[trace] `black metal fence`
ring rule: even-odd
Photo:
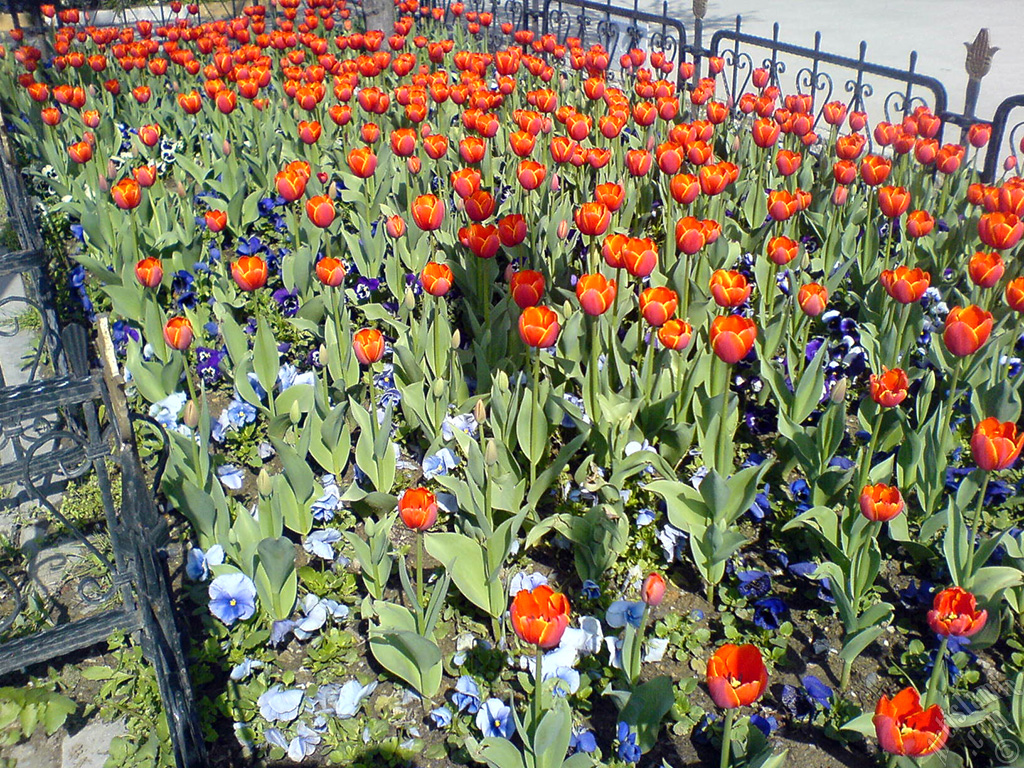
[[[86,329],[74,324],[61,330],[46,275],[45,256],[31,206],[11,157],[5,134],[0,129],[0,177],[12,220],[24,249],[0,256],[0,285],[20,278],[26,290],[0,302],[0,335],[15,336],[28,309],[39,318],[40,329],[35,344],[20,361],[5,353],[0,371],[0,485],[7,490],[0,514],[12,514],[14,507],[35,507],[57,538],[27,547],[6,547],[0,554],[0,677],[103,643],[114,632],[135,633],[155,671],[178,767],[199,768],[207,763],[182,638],[176,619],[165,553],[168,537],[167,525],[155,507],[153,488],[158,486],[167,447],[166,435],[155,421],[130,414],[111,349],[102,367],[93,364]],[[54,494],[88,474],[97,485],[103,514],[86,527],[62,513]],[[140,460],[134,430],[149,429],[159,448],[148,472]],[[40,578],[41,564],[57,560],[58,568],[50,580]]]

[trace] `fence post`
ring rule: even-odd
[[[694,67],[693,83],[699,83],[701,76],[701,66],[703,47],[703,19],[706,14],[707,6],[707,0],[693,0],[692,5],[692,10],[694,17],[694,40],[693,45]],[[682,62],[682,56],[680,58]]]
[[[975,121],[975,113],[982,79],[989,71],[991,64],[992,58],[998,48],[989,46],[989,32],[987,28],[982,28],[972,43],[964,43],[967,49],[965,67],[969,77],[965,97],[964,116],[966,120],[962,128],[961,143],[965,140],[968,127],[967,123]]]

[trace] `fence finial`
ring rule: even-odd
[[[707,10],[707,0],[693,0],[692,5],[692,12],[696,19],[703,19]]]
[[[989,46],[989,32],[987,28],[982,28],[972,43],[964,43],[967,49],[967,54],[965,66],[969,77],[974,80],[981,80],[989,71],[993,55],[999,48]]]

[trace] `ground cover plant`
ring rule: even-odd
[[[906,766],[1008,764],[1024,742],[1024,553],[1020,528],[1020,329],[1024,284],[1015,253],[1024,232],[1024,184],[1011,161],[996,185],[979,184],[972,162],[990,128],[974,124],[959,142],[924,105],[895,122],[874,121],[852,104],[782,92],[767,69],[752,70],[748,93],[726,94],[721,59],[676,63],[657,51],[632,50],[614,62],[605,50],[501,24],[496,47],[492,14],[399,3],[394,30],[359,30],[344,1],[293,0],[200,24],[191,6],[172,24],[99,29],[82,25],[77,10],[42,6],[52,24],[44,41],[16,41],[3,51],[0,102],[29,184],[61,246],[55,263],[83,320],[107,313],[134,405],[164,425],[173,448],[161,490],[187,544],[182,599],[193,605],[192,652],[214,756],[350,764],[486,764],[500,768],[608,765],[842,765],[870,759]],[[118,742],[118,765],[170,760],[132,664],[140,655],[117,641],[115,667],[88,668],[106,696],[131,701],[134,735]]]

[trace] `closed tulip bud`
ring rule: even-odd
[[[444,396],[447,390],[447,383],[444,379],[438,378],[433,381],[430,388],[431,394],[435,399],[439,399]]]
[[[1019,456],[1024,445],[1024,432],[1019,434],[1015,422],[1001,422],[992,416],[980,422],[975,428],[970,443],[972,457],[979,468],[986,471],[998,471],[1011,467]]]
[[[354,333],[352,344],[354,354],[361,365],[371,365],[377,362],[383,357],[385,345],[383,336],[379,330],[371,328],[364,328]]]
[[[162,263],[160,259],[153,257],[147,257],[137,262],[135,269],[136,278],[140,284],[148,288],[154,288],[161,284],[163,273]]]
[[[474,407],[473,411],[474,417],[479,425],[485,424],[487,417],[487,409],[483,400],[478,400]]]
[[[260,469],[260,471],[257,477],[257,489],[260,495],[265,498],[269,497],[273,491],[273,484],[271,476],[264,467]]]
[[[811,283],[800,286],[797,297],[798,304],[803,312],[811,317],[816,317],[823,313],[827,305],[828,299],[828,293],[825,287],[817,283]]]
[[[453,333],[451,339],[451,348],[454,350],[458,350],[461,346],[461,333],[459,329],[456,329]]]
[[[941,636],[962,638],[976,635],[987,623],[987,610],[978,610],[975,595],[959,587],[952,587],[940,591],[933,600],[933,608],[928,612],[927,621],[932,631]]]
[[[385,230],[389,236],[396,239],[403,236],[406,230],[406,224],[403,218],[397,214],[389,217],[388,218],[385,223]]]
[[[173,349],[180,351],[186,350],[192,343],[194,336],[193,328],[190,321],[185,317],[179,316],[170,318],[165,324],[163,330],[163,336],[167,345]]]
[[[407,286],[405,290],[404,298],[403,302],[405,307],[410,310],[414,309],[416,305],[416,300],[415,293],[411,287]]]
[[[830,393],[830,399],[833,403],[840,404],[844,402],[848,387],[848,379],[844,377],[837,382],[833,387]]]
[[[562,219],[557,227],[556,234],[559,239],[564,240],[568,236],[569,226],[567,219]]]
[[[832,205],[841,206],[847,202],[849,192],[848,188],[844,186],[837,186],[833,191],[831,199]]]
[[[293,426],[296,425],[300,422],[302,414],[299,405],[298,400],[293,400],[289,412],[289,418]]]
[[[182,423],[194,430],[197,426],[199,421],[199,409],[194,400],[189,400],[186,404],[182,414]]]
[[[991,313],[975,305],[970,305],[963,308],[958,306],[951,309],[947,316],[943,336],[947,349],[953,354],[959,357],[963,357],[975,352],[983,346],[988,339],[993,326],[993,317]]]
[[[489,438],[486,444],[484,455],[485,464],[490,467],[494,466],[498,460],[498,452],[497,445],[494,438]]]
[[[725,315],[714,317],[709,332],[709,338],[713,351],[720,359],[729,364],[733,364],[747,356],[753,347],[757,334],[757,329],[753,320],[739,315]]]
[[[657,572],[653,572],[648,575],[643,583],[641,590],[642,599],[645,604],[651,607],[657,607],[663,600],[666,589],[666,582],[663,576]]]
[[[241,290],[247,292],[253,291],[263,287],[267,283],[268,271],[266,262],[258,256],[243,256],[231,264],[231,274],[236,283]]]

